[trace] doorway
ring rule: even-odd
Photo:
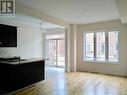
[[[64,35],[46,35],[46,48],[47,46],[46,51],[46,55],[48,59],[47,62],[48,65],[58,67],[65,67],[65,42]]]

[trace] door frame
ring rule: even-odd
[[[56,53],[55,51],[56,55],[56,64],[54,64],[54,67],[58,67],[65,68],[65,45],[64,48],[64,66],[59,66],[58,63],[58,46],[57,48],[58,44],[58,40],[64,40],[64,45],[65,43],[65,38],[56,38],[54,39],[46,39],[46,44],[47,44],[48,41],[47,40],[55,40],[56,42]],[[47,50],[46,49],[46,54],[47,54]],[[65,34],[64,33],[64,35],[65,35]],[[47,46],[48,45],[46,45],[46,46]],[[47,55],[46,55],[46,56],[47,56]]]

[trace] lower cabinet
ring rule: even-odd
[[[30,85],[37,82],[44,80],[45,72],[45,61],[35,61],[37,62],[32,62],[21,64],[16,65],[12,64],[8,64],[0,63],[0,88],[1,88],[6,91],[9,92],[11,92],[22,88]]]

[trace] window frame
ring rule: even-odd
[[[106,63],[115,64],[119,64],[120,63],[119,60],[119,46],[120,48],[119,41],[119,29],[109,29],[105,30],[101,30],[91,31],[83,32],[83,61],[87,62],[100,63]],[[117,40],[118,44],[118,57],[117,61],[111,61],[108,59],[109,55],[108,57],[109,52],[108,41],[107,42],[106,40],[108,40],[108,32],[110,32],[111,31],[115,31],[113,32],[118,31],[118,42]],[[105,58],[104,62],[103,60],[96,60],[96,36],[97,38],[96,33],[98,33],[99,32],[104,32],[105,34]],[[86,57],[86,51],[85,53],[86,49],[86,34],[89,33],[94,33],[94,38],[93,36],[94,43],[93,44],[94,50],[93,48],[94,54],[93,55],[93,59],[89,60],[88,60],[84,57]]]
[[[84,45],[86,46],[86,33],[84,32],[85,33],[85,43],[83,44],[83,48],[84,50],[83,51],[85,51],[86,50],[86,47],[84,47]],[[83,58],[85,62],[85,59],[84,58],[85,58],[86,52],[83,52],[84,54]],[[87,32],[87,33],[93,33],[93,32]],[[93,49],[93,52],[94,52],[94,49]],[[94,57],[94,54],[93,54],[93,57]],[[95,38],[93,37],[93,39]],[[93,59],[95,59],[93,58]],[[84,39],[84,38],[83,38]],[[94,41],[94,40],[93,40]],[[84,42],[84,41],[83,42]],[[94,45],[94,44],[93,44]]]

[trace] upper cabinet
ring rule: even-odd
[[[13,26],[11,26],[0,24],[0,47],[17,47],[17,27]]]

